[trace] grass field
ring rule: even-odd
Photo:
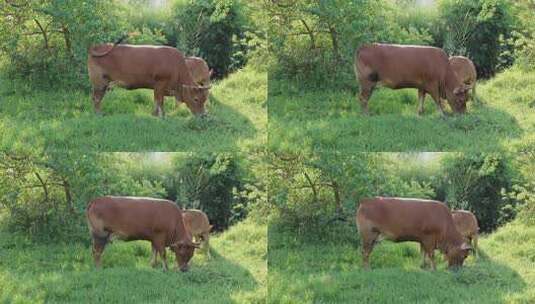
[[[477,260],[472,256],[468,258],[463,269],[456,273],[447,271],[445,262],[440,258],[435,272],[420,269],[421,260],[418,247],[415,243],[396,244],[385,241],[377,246],[371,256],[371,271],[362,271],[361,266],[361,257],[356,236],[343,242],[336,240],[329,242],[302,242],[270,225],[269,238],[269,303],[475,303],[535,303],[535,231],[535,227],[529,227],[516,223],[511,223],[480,241],[481,257]]]
[[[444,119],[440,116],[432,99],[427,95],[424,114],[421,118],[417,114],[417,93],[416,89],[392,90],[383,87],[375,91],[369,103],[371,116],[367,118],[361,114],[361,108],[355,97],[356,90],[323,91],[303,89],[284,81],[270,80],[269,91],[269,146],[273,149],[293,150],[308,147],[319,150],[360,151],[480,151],[502,149],[525,141],[535,142],[535,73],[527,73],[514,68],[498,75],[489,81],[478,83],[477,92],[483,101],[482,105],[469,103],[467,114],[450,116]]]
[[[167,96],[165,105],[166,119],[161,119],[151,116],[154,107],[152,90],[137,90],[131,91],[115,88],[104,97],[102,106],[104,117],[98,117],[94,113],[89,91],[34,91],[29,86],[2,80],[0,84],[0,126],[4,134],[0,141],[1,146],[10,148],[22,142],[34,145],[45,145],[63,149],[74,148],[104,151],[236,151],[265,145],[267,137],[267,112],[266,108],[267,88],[267,73],[258,72],[249,66],[214,85],[207,108],[210,116],[206,119],[196,119],[184,105],[177,108],[173,98]]]
[[[138,241],[128,243],[117,241],[106,248],[103,257],[103,270],[94,270],[89,244],[38,244],[4,233],[0,234],[0,303],[178,303],[265,303],[267,292],[266,283],[267,271],[266,258],[267,252],[266,225],[257,223],[250,218],[211,239],[213,260],[207,260],[203,254],[195,255],[190,265],[190,270],[187,274],[176,271],[163,272],[160,267],[153,269],[149,265],[151,251],[149,242]],[[173,256],[169,261],[169,266],[174,260]]]

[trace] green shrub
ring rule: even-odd
[[[188,54],[204,58],[212,69],[217,77],[222,77],[244,65],[247,51],[246,36],[247,19],[244,15],[245,6],[240,1],[230,0],[201,0],[197,1],[176,1],[172,8],[172,22],[167,25],[166,35],[169,43]]]
[[[444,167],[445,177],[443,187],[445,188],[447,204],[453,209],[462,209],[472,211],[476,216],[479,222],[480,229],[485,232],[491,231],[513,218],[516,214],[516,200],[507,200],[506,195],[511,192],[514,181],[516,177],[507,158],[499,154],[463,154],[449,157],[444,160]]]
[[[208,154],[193,156],[186,159],[178,158],[175,161],[175,184],[177,195],[177,202],[187,208],[194,208],[203,210],[208,216],[212,225],[214,225],[214,230],[222,230],[227,228],[232,224],[246,216],[246,201],[238,198],[236,195],[237,191],[243,190],[242,186],[241,175],[237,161],[231,154]]]
[[[464,55],[470,58],[476,66],[479,77],[490,78],[498,71],[511,65],[514,59],[513,54],[513,31],[517,25],[517,21],[514,17],[511,2],[504,0],[441,0],[439,4],[439,21],[442,35],[436,38],[439,45],[450,55]]]

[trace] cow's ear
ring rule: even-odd
[[[209,72],[209,76],[211,77],[212,76],[214,71],[212,70],[214,69],[210,69]]]
[[[212,230],[214,226],[213,225],[209,225],[209,231],[211,231]]]

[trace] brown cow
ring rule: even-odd
[[[434,258],[434,250],[438,249],[444,253],[450,268],[456,268],[462,265],[471,247],[465,243],[461,234],[456,230],[451,213],[447,206],[439,202],[435,201],[417,199],[389,198],[378,197],[361,200],[356,216],[357,225],[361,236],[364,268],[369,268],[369,256],[380,237],[396,242],[411,241],[419,242],[425,252],[423,263],[425,267],[426,257],[431,261],[432,270],[436,269]]]
[[[152,242],[152,266],[156,266],[158,253],[162,259],[164,271],[168,269],[166,257],[166,247],[171,247],[175,253],[177,266],[181,271],[187,271],[189,261],[194,253],[194,249],[198,248],[198,244],[193,243],[191,234],[185,227],[180,208],[170,201],[152,198],[132,197],[121,197],[107,196],[94,199],[89,203],[86,212],[89,227],[93,242],[93,256],[96,267],[100,269],[102,252],[112,236],[126,241],[139,240],[146,240]]]
[[[154,90],[155,109],[152,115],[159,116],[164,116],[163,102],[165,96],[173,95],[185,102],[192,113],[196,115],[205,113],[205,103],[208,97],[208,86],[197,86],[186,64],[185,56],[175,48],[165,46],[133,45],[119,44],[121,40],[114,44],[103,44],[90,47],[88,57],[88,70],[91,83],[93,88],[92,95],[95,110],[97,114],[101,114],[100,103],[111,83],[127,89],[149,88]]]
[[[200,86],[211,87],[211,77],[214,71],[210,69],[208,65],[202,58],[196,57],[186,57],[186,64],[192,76],[195,83]],[[175,98],[178,107],[182,101],[178,95]],[[168,96],[170,95],[165,95]]]
[[[460,81],[466,85],[473,92],[470,94],[467,97],[477,101],[476,92],[476,86],[477,74],[475,66],[471,60],[465,57],[461,56],[453,56],[449,58],[449,62],[451,67],[456,74]]]
[[[210,232],[213,226],[209,224],[209,220],[206,214],[200,210],[194,209],[188,209],[183,211],[182,216],[183,214],[184,222],[186,227],[190,232],[193,237],[195,242],[201,242],[201,251],[206,254],[208,258],[211,258],[209,247],[209,242]]]
[[[421,46],[379,44],[375,43],[361,46],[355,53],[355,73],[360,85],[360,92],[359,96],[364,114],[368,115],[368,101],[378,83],[391,89],[416,88],[421,92],[430,94],[434,100],[441,114],[445,115],[441,101],[441,97],[446,98],[450,106],[454,112],[463,113],[466,109],[466,93],[468,88],[458,80],[449,64],[448,57],[444,51],[438,48]],[[419,94],[419,114],[423,113],[425,94]]]
[[[469,244],[473,247],[475,255],[477,256],[478,250],[477,251],[479,227],[477,219],[474,214],[468,211],[462,210],[453,210],[452,213],[453,220],[457,229]]]

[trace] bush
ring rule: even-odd
[[[115,13],[119,11],[117,3],[103,0],[89,0],[87,1],[29,1],[23,2],[19,5],[14,5],[7,3],[0,6],[11,17],[0,23],[0,50],[9,57],[11,63],[5,72],[9,77],[18,77],[29,80],[32,84],[48,88],[58,86],[71,86],[86,87],[88,83],[86,79],[87,70],[85,64],[87,57],[86,51],[89,46],[97,42],[106,42],[117,39],[126,27],[122,19]]]
[[[438,43],[449,55],[463,55],[469,57],[474,63],[478,73],[478,77],[487,78],[494,76],[496,72],[510,66],[514,62],[513,52],[514,42],[513,31],[517,25],[517,21],[513,16],[511,2],[504,0],[441,0],[439,4],[440,17],[439,21],[442,35],[436,39]]]
[[[23,152],[0,152],[0,206],[5,208],[9,215],[6,219],[7,226],[10,230],[21,232],[33,238],[52,239],[84,239],[88,237],[85,216],[85,212],[88,202],[94,198],[103,195],[119,195],[165,197],[165,191],[161,185],[151,183],[146,180],[139,182],[134,181],[125,171],[120,169],[120,161],[112,155],[90,153],[82,154],[66,152],[45,151],[41,156]]]
[[[207,214],[215,230],[224,230],[237,221],[245,217],[247,209],[247,201],[240,198],[237,193],[243,190],[240,173],[236,159],[229,154],[205,154],[185,159],[177,158],[175,162],[176,177],[175,178],[175,186],[177,190],[177,202],[187,208],[201,209]]]
[[[498,154],[463,154],[457,156],[445,158],[444,163],[445,180],[443,185],[446,193],[446,202],[453,209],[461,209],[468,210],[474,213],[479,222],[480,229],[485,232],[492,231],[500,225],[512,219],[516,213],[516,201],[506,199],[507,194],[511,193],[514,180],[516,178],[507,159],[503,156]]]
[[[214,71],[215,77],[222,77],[239,68],[245,64],[247,48],[247,41],[245,33],[247,28],[247,20],[243,13],[246,8],[240,1],[228,0],[199,0],[197,1],[176,1],[173,6],[172,23],[168,24],[166,35],[168,42],[187,54],[202,57]]]

